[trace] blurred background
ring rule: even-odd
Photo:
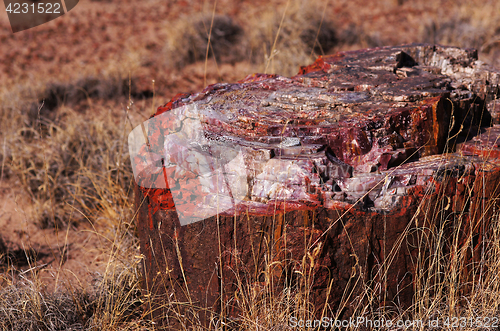
[[[165,1],[155,0],[82,0],[74,10],[47,24],[14,34],[11,31],[5,11],[0,14],[0,78],[3,86],[11,91],[22,86],[33,91],[30,98],[48,97],[41,92],[47,83],[69,84],[86,90],[91,98],[108,99],[126,94],[129,77],[132,81],[132,93],[135,99],[153,96],[153,83],[160,104],[178,92],[195,91],[210,83],[218,81],[232,82],[254,72],[277,73],[283,75],[297,74],[300,65],[310,64],[319,54],[329,54],[337,51],[418,42],[478,48],[481,60],[496,65],[500,65],[500,1],[460,1],[386,0],[382,1],[336,0],[283,1],[239,0],[200,1],[180,0]],[[211,47],[207,53],[207,43],[211,26]],[[78,103],[82,100],[64,100]]]
[[[4,4],[0,7],[0,329],[18,330],[37,329],[81,329],[85,326],[108,330],[129,319],[142,321],[140,274],[138,267],[141,258],[135,227],[131,168],[127,144],[127,134],[178,93],[199,91],[209,84],[220,82],[234,82],[256,72],[294,76],[301,66],[310,64],[320,55],[339,51],[409,43],[431,43],[476,48],[482,61],[500,67],[500,1],[496,0],[411,0],[362,1],[358,0],[231,0],[207,1],[175,0],[81,0],[76,7],[63,16],[40,26],[12,34]]]

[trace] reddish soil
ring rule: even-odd
[[[19,183],[13,179],[8,181],[4,180],[0,185],[0,232],[11,260],[10,270],[21,275],[30,277],[37,273],[41,281],[48,290],[60,289],[70,285],[74,287],[78,286],[87,287],[97,275],[104,273],[109,257],[110,246],[103,237],[88,225],[82,225],[77,228],[71,225],[64,229],[42,229],[33,222],[33,207],[26,198],[26,193],[19,189]],[[25,251],[31,251],[31,255],[26,255]],[[108,252],[103,250],[108,247]]]

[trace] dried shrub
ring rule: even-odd
[[[276,73],[286,76],[294,75],[298,72],[299,66],[313,62],[318,55],[327,53],[339,44],[339,34],[334,23],[327,14],[323,15],[323,8],[307,2],[293,2],[281,11],[265,12],[260,19],[250,21],[246,24],[249,41],[249,55],[252,62],[262,65],[260,71],[271,73]],[[254,13],[252,17],[258,14]]]
[[[85,293],[60,293],[48,294],[44,293],[32,282],[27,281],[11,285],[0,290],[0,328],[4,330],[20,331],[31,330],[87,330],[88,321],[95,309],[89,294]]]
[[[242,46],[243,29],[230,17],[226,15],[204,15],[189,19],[184,18],[177,21],[177,23],[169,27],[169,39],[165,50],[168,63],[175,66],[180,67],[192,63],[205,60],[207,53],[207,46],[210,37],[210,46],[208,50],[208,56],[210,60],[213,56],[219,62],[235,62],[243,59],[244,55],[244,50]]]
[[[128,156],[128,149],[123,139],[122,125],[116,124],[113,118],[109,117],[107,122],[86,120],[84,116],[66,108],[59,126],[49,120],[44,120],[45,130],[27,127],[19,130],[17,135],[9,136],[7,142],[10,152],[9,169],[19,177],[35,204],[39,225],[43,228],[64,225],[71,221],[77,221],[83,217],[83,213],[89,215],[101,210],[114,208],[113,203],[120,199],[126,200],[130,193],[129,186],[132,172]]]
[[[447,45],[452,45],[460,47],[466,47],[480,49],[487,38],[487,31],[482,27],[469,21],[468,19],[462,18],[455,18],[455,17],[447,21],[433,22],[425,26],[424,37],[425,42]]]

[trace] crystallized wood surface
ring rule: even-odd
[[[417,272],[415,262],[420,253],[416,247],[429,238],[434,214],[438,213],[451,234],[459,223],[463,234],[454,239],[466,245],[466,238],[475,238],[470,260],[477,259],[492,206],[483,211],[485,200],[498,204],[500,175],[499,112],[498,104],[500,72],[480,62],[474,50],[428,45],[409,45],[344,52],[322,57],[292,78],[259,74],[252,75],[237,83],[211,85],[200,93],[179,95],[164,106],[142,127],[136,128],[129,137],[136,186],[136,203],[139,207],[138,222],[147,288],[156,294],[175,293],[177,299],[228,316],[237,316],[241,309],[233,300],[239,283],[259,284],[266,273],[289,279],[290,274],[306,272],[299,266],[305,255],[314,261],[310,298],[319,316],[326,301],[333,309],[366,297],[360,282],[367,281],[378,294],[375,305],[389,305],[395,301],[407,307],[412,304],[413,282]],[[399,237],[413,226],[416,230],[410,238]],[[208,321],[210,314],[203,310],[200,319]],[[278,261],[279,268],[271,270],[268,265]],[[167,301],[159,299],[153,306],[160,307]],[[468,279],[466,267],[463,278]]]
[[[162,195],[161,208],[175,208],[181,216],[181,224],[195,222],[218,213],[248,212],[262,214],[305,207],[331,207],[339,202],[353,203],[367,192],[379,178],[384,178],[394,166],[426,156],[442,153],[449,137],[447,148],[452,150],[457,139],[464,139],[476,134],[480,125],[489,125],[493,118],[484,105],[495,100],[498,93],[499,72],[478,62],[474,51],[425,45],[417,45],[348,52],[319,58],[312,66],[302,68],[300,74],[292,78],[255,74],[235,84],[214,84],[197,94],[180,96],[160,109],[148,125],[149,146],[144,142],[142,128],[136,128],[140,151],[134,158],[134,173],[140,186],[154,189],[147,194],[156,197]],[[389,183],[385,190],[369,195],[372,207],[388,210],[392,208],[384,194],[395,185]],[[218,211],[212,206],[218,202]]]

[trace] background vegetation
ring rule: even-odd
[[[147,297],[140,290],[140,256],[135,229],[131,169],[126,141],[130,130],[151,115],[157,106],[167,102],[175,93],[195,91],[217,81],[236,81],[253,72],[262,72],[295,75],[300,65],[308,65],[319,55],[345,50],[413,42],[432,42],[480,49],[481,60],[500,66],[500,3],[496,1],[423,1],[387,0],[380,2],[348,1],[207,1],[201,2],[177,1],[80,1],[76,8],[62,18],[28,31],[12,34],[5,13],[0,18],[0,143],[1,183],[5,202],[10,191],[23,203],[15,208],[19,218],[34,226],[47,238],[66,233],[65,248],[78,239],[77,232],[89,232],[102,240],[100,250],[106,253],[106,262],[95,271],[88,285],[73,280],[50,289],[41,275],[48,264],[63,270],[68,255],[64,249],[49,253],[23,239],[8,238],[0,232],[0,328],[7,330],[131,330],[156,328],[143,309]],[[462,247],[452,248],[453,258],[436,251],[417,285],[416,305],[407,311],[377,310],[362,306],[356,308],[356,316],[430,320],[437,317],[497,317],[500,300],[500,253],[499,214],[495,211],[489,244],[484,250],[481,264],[472,266],[481,281],[472,285],[458,278],[465,254]],[[290,316],[312,317],[308,299],[309,274],[305,271],[298,286],[275,297],[267,287],[241,287],[241,304],[246,309],[238,330],[285,330]],[[427,244],[438,247],[443,234],[441,228],[431,228]],[[464,297],[458,289],[463,286],[473,286],[474,290]],[[438,274],[442,282],[432,284],[425,281]],[[325,316],[335,316],[336,312],[325,312]]]

